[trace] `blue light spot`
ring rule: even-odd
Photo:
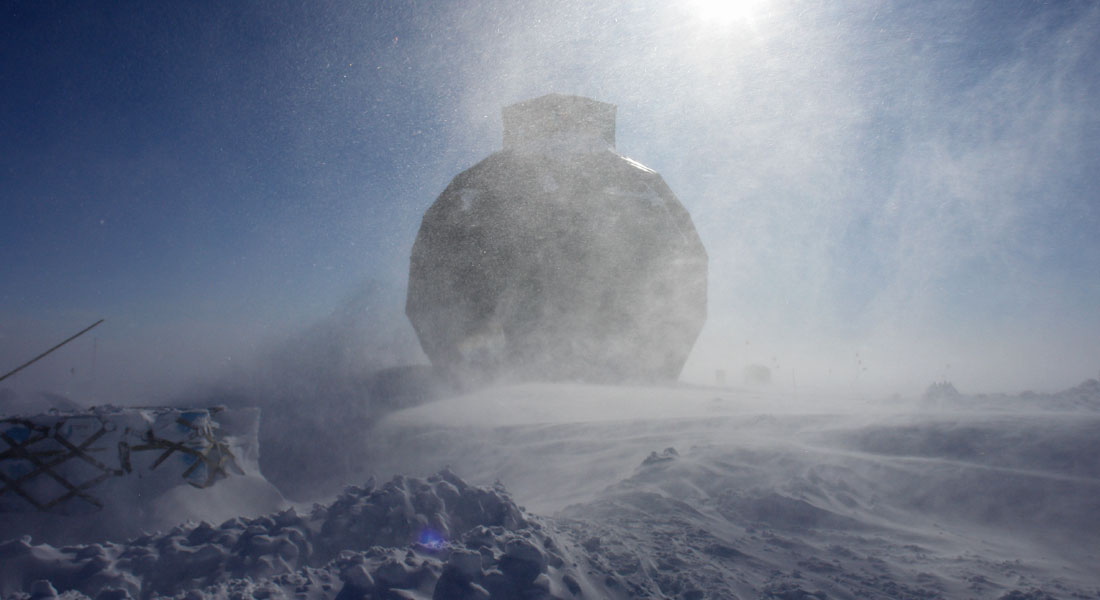
[[[427,548],[438,549],[442,547],[444,543],[443,536],[438,532],[429,528],[421,530],[419,537],[419,543]]]

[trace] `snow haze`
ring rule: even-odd
[[[10,3],[0,14],[0,374],[102,318],[97,328],[0,383],[0,501],[35,511],[0,513],[0,597],[9,598],[301,597],[306,598],[985,598],[1009,600],[1097,596],[1100,307],[1100,146],[1100,5],[1088,2],[799,3],[788,1],[359,3]],[[424,214],[454,177],[503,147],[501,108],[552,93],[589,98],[616,107],[615,151],[658,173],[690,214],[707,256],[706,321],[677,382],[511,381],[457,388],[433,371],[405,314],[411,252]],[[194,447],[102,420],[137,415],[191,443],[200,430],[166,405],[252,416],[225,445],[229,422],[202,421],[202,440],[218,450],[220,478],[201,490],[172,478],[199,465]],[[25,490],[45,489],[65,500],[101,493],[100,482],[116,484],[100,512],[57,516]],[[68,460],[97,479],[74,491],[59,474]]]
[[[4,10],[2,129],[4,193],[0,358],[9,368],[103,316],[108,322],[95,334],[3,384],[26,390],[48,389],[95,402],[140,402],[219,375],[330,315],[369,280],[379,291],[364,327],[413,335],[400,314],[410,249],[420,218],[451,177],[500,147],[500,107],[550,92],[582,95],[618,105],[618,151],[659,171],[692,215],[710,256],[709,319],[683,374],[687,380],[712,383],[719,368],[734,382],[748,363],[769,366],[775,385],[816,385],[918,394],[932,380],[949,379],[966,391],[1057,390],[1096,374],[1098,318],[1096,166],[1097,7],[1089,3],[961,3],[804,5],[777,0],[737,3],[738,10],[720,10],[717,3],[476,3],[368,6],[350,3],[195,8],[143,3],[73,8],[44,3],[15,3]]]

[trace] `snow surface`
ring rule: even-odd
[[[339,440],[344,452],[357,453],[385,485],[350,487],[333,500],[253,519],[235,518],[222,524],[192,523],[129,540],[57,547],[25,538],[0,542],[0,594],[5,598],[51,597],[324,598],[977,598],[1022,599],[1100,598],[1100,384],[1093,380],[1058,395],[931,396],[915,401],[729,388],[643,387],[530,384],[484,390],[392,412],[375,423],[363,438]]]

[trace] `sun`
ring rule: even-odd
[[[712,25],[727,26],[738,24],[752,25],[758,15],[764,0],[687,0],[687,4],[700,19]]]

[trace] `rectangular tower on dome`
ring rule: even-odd
[[[616,109],[615,105],[577,96],[557,94],[549,94],[537,98],[507,106],[502,109],[503,131],[503,149],[522,151],[540,150],[584,152],[614,150]]]

